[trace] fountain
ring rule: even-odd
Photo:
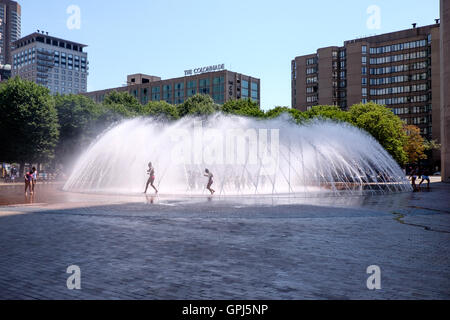
[[[146,172],[148,163],[152,162],[156,172],[156,185],[162,194],[185,195],[206,195],[207,178],[203,176],[206,167],[214,174],[214,187],[217,196],[248,196],[281,195],[304,196],[379,193],[411,191],[410,185],[400,167],[375,139],[359,129],[347,124],[321,120],[316,120],[304,125],[298,125],[286,114],[272,120],[258,120],[250,118],[224,115],[219,113],[206,119],[188,117],[172,123],[152,119],[142,118],[124,121],[100,136],[78,160],[70,177],[64,187],[65,191],[130,194],[143,192],[147,179]]]

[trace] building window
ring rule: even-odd
[[[163,88],[163,100],[169,103],[172,103],[172,86],[170,85],[164,85]]]
[[[315,58],[310,58],[306,60],[306,65],[312,65],[317,63],[317,59]]]
[[[180,104],[184,102],[184,83],[177,83],[175,86],[175,102],[176,104]]]
[[[219,104],[223,104],[224,102],[224,98],[225,86],[224,77],[217,77],[213,79],[213,98],[215,102]]]
[[[315,67],[310,67],[312,68],[308,68],[307,67],[306,72],[308,75],[311,74],[317,73],[317,68]]]
[[[317,81],[317,77],[308,77],[306,80],[307,84],[309,84],[316,83]]]
[[[160,95],[161,88],[159,87],[152,87],[152,101],[160,101],[161,99],[161,93]]]
[[[362,53],[365,54],[367,53],[367,47],[368,46],[364,45],[362,47]]]
[[[362,64],[365,65],[367,64],[367,58],[368,57],[364,56],[362,58]]]
[[[199,82],[199,92],[202,94],[210,94],[210,79],[208,78],[204,79],[200,79]]]
[[[362,85],[367,85],[367,78],[363,77],[362,80]]]
[[[242,99],[248,99],[249,97],[249,92],[248,94],[249,86],[249,82],[245,80],[243,80],[242,83]]]
[[[147,104],[149,99],[148,98],[148,88],[145,88],[141,89],[141,103],[143,104]],[[78,87],[77,83],[76,86],[77,87]]]
[[[197,81],[195,80],[191,81],[190,80],[187,84],[187,96],[190,97],[196,94],[197,92]]]
[[[258,99],[258,83],[254,82],[252,82],[251,85],[251,96],[252,100],[253,100],[257,101]]]

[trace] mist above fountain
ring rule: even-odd
[[[153,119],[136,119],[124,121],[106,132],[79,158],[72,174],[64,187],[65,191],[123,193],[142,193],[147,180],[146,172],[148,163],[152,162],[156,172],[156,185],[162,194],[196,195],[208,194],[205,189],[207,181],[203,174],[206,167],[214,174],[214,188],[219,196],[252,195],[296,195],[360,193],[365,192],[394,192],[409,191],[410,187],[400,167],[375,139],[366,133],[347,124],[317,120],[305,125],[297,125],[286,115],[270,120],[262,120],[217,114],[206,119],[186,118],[173,123],[166,123]]]

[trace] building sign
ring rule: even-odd
[[[234,83],[233,81],[229,81],[228,84],[228,90],[229,98],[235,97],[234,96]]]
[[[217,65],[199,68],[187,70],[185,72],[185,76],[189,76],[201,74],[205,73],[218,71],[225,70],[225,64],[221,64]]]

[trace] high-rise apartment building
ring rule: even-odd
[[[44,32],[36,32],[14,42],[12,53],[13,57],[12,76],[19,76],[24,79],[29,80],[41,85],[48,87],[53,94],[75,94],[87,92],[87,83],[89,64],[86,52],[83,51],[86,45],[50,36]]]
[[[14,41],[18,40],[21,36],[21,6],[17,2],[9,0],[0,0],[0,65],[12,64],[11,53],[11,45]]]
[[[97,102],[102,102],[107,94],[113,91],[124,92],[128,92],[136,98],[143,104],[147,104],[150,101],[165,101],[171,104],[180,104],[190,97],[196,94],[201,94],[210,95],[217,104],[223,104],[229,100],[244,99],[251,99],[259,104],[260,102],[260,81],[259,79],[226,70],[209,72],[177,78],[163,80],[159,77],[141,74],[129,75],[127,78],[127,85],[128,86],[91,92],[84,94]]]
[[[428,139],[440,140],[440,74],[441,70],[440,57],[440,23],[437,19],[435,24],[421,27],[415,25],[410,29],[364,38],[346,41],[342,47],[330,47],[318,49],[317,53],[296,57],[292,62],[292,106],[303,111],[308,109],[315,105],[335,105],[345,109],[354,104],[372,101],[387,106],[406,123],[418,126],[423,136]],[[437,168],[440,164],[440,153],[436,151],[429,164]]]

